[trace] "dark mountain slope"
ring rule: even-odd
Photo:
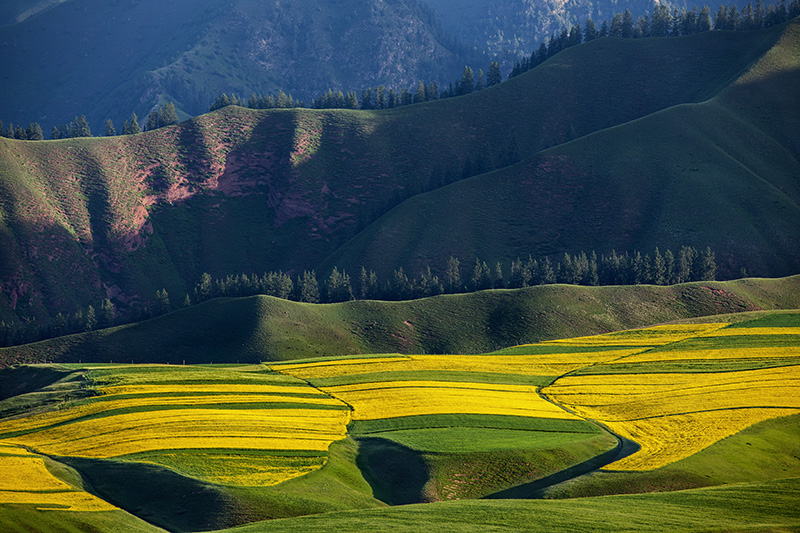
[[[502,167],[552,146],[683,103],[704,101],[724,88],[773,46],[781,34],[781,27],[749,33],[709,32],[685,38],[633,40],[603,39],[565,51],[529,73],[473,95],[380,112],[288,110],[254,111],[231,107],[175,126],[133,136],[41,142],[0,139],[0,282],[0,316],[40,316],[94,303],[107,295],[120,304],[152,297],[157,289],[166,288],[178,302],[205,271],[217,276],[244,271],[301,270],[314,267],[399,201],[470,175]],[[564,225],[574,224],[570,210],[584,210],[623,233],[641,230],[636,219],[620,219],[612,207],[600,212],[587,196],[574,196],[566,203],[565,189],[548,204],[547,223],[537,229],[537,247],[529,250],[529,211],[517,213],[502,204],[478,201],[470,207],[484,212],[488,225],[501,232],[492,249],[471,247],[463,225],[444,233],[448,223],[468,217],[459,199],[434,207],[445,221],[437,235],[459,246],[439,246],[430,252],[400,254],[392,249],[408,247],[411,226],[395,226],[376,245],[411,268],[428,259],[435,268],[443,254],[480,252],[487,260],[540,251],[558,253],[582,247],[604,249],[606,241],[572,240],[560,236]],[[363,236],[348,247],[347,265],[356,265],[371,254],[355,250]],[[655,235],[622,242],[648,247],[669,245],[678,238],[658,242]],[[518,176],[511,169],[495,182],[512,188]],[[555,157],[549,152],[516,168],[532,168]],[[762,274],[783,274],[787,258]],[[598,144],[591,148],[603,154],[615,153],[614,146]],[[401,265],[377,261],[371,267],[385,271]],[[702,235],[684,244],[713,245]],[[510,225],[494,222],[513,215]],[[582,139],[567,146],[588,147]],[[763,131],[772,132],[767,114]],[[641,134],[655,139],[658,129]],[[632,195],[626,185],[618,194]]]
[[[419,79],[439,82],[457,77],[466,63],[473,63],[478,55],[448,43],[429,15],[412,1],[298,0],[291,2],[192,0],[123,2],[103,0],[67,0],[13,25],[0,27],[0,84],[8,89],[0,103],[0,115],[6,124],[39,121],[48,134],[52,125],[70,121],[76,115],[85,114],[97,134],[108,117],[114,120],[118,130],[133,111],[143,118],[157,103],[173,100],[181,111],[194,115],[206,112],[214,98],[224,92],[249,97],[252,92],[264,93],[284,90],[309,101],[329,88],[347,91],[380,84],[409,87]]]
[[[715,249],[723,267],[734,273],[742,266],[755,273],[789,274],[800,269],[800,150],[797,133],[800,129],[800,95],[794,88],[800,85],[800,24],[791,24],[780,43],[746,73],[717,96],[701,104],[679,105],[614,128],[610,128],[540,153],[512,167],[474,178],[406,201],[350,242],[324,263],[352,270],[363,264],[385,273],[398,264],[415,273],[427,263],[442,269],[450,253],[471,260],[477,255],[488,260],[509,260],[518,255],[545,255],[579,251],[650,250],[656,245],[676,250],[686,244]]]

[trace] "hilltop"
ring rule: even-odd
[[[229,107],[177,125],[132,136],[35,142],[0,139],[0,240],[5,253],[0,258],[0,318],[35,317],[42,319],[108,298],[123,308],[164,288],[179,302],[205,271],[215,276],[280,269],[295,273],[337,264],[353,273],[363,264],[385,277],[401,265],[413,276],[425,263],[440,272],[451,253],[469,262],[477,255],[491,263],[520,256],[680,246],[714,247],[729,275],[744,267],[753,275],[782,276],[798,271],[797,143],[797,93],[798,27],[798,22],[752,32],[709,32],[680,38],[631,40],[606,38],[568,49],[525,74],[475,94],[383,111],[285,109],[260,111]]]

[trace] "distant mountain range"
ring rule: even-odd
[[[315,267],[322,277],[335,265],[355,275],[362,265],[385,277],[401,266],[413,277],[427,265],[440,273],[452,253],[469,265],[478,257],[493,264],[518,257],[616,251],[713,247],[722,273],[737,275],[742,266],[752,275],[781,276],[800,271],[800,112],[800,22],[749,32],[716,31],[672,39],[601,39],[567,49],[534,69],[497,86],[465,96],[382,111],[284,109],[260,111],[229,107],[177,125],[136,135],[37,142],[0,139],[0,315],[2,319],[46,317],[110,298],[122,308],[137,299],[147,301],[163,287],[179,302],[206,271],[214,276],[281,269],[295,274]]]
[[[507,0],[502,2],[437,0],[296,0],[291,2],[244,0],[103,1],[99,0],[23,0],[0,5],[0,84],[4,89],[0,105],[0,121],[24,126],[38,121],[48,139],[52,128],[85,114],[95,136],[105,133],[105,120],[112,119],[118,132],[135,111],[141,120],[155,107],[168,101],[175,103],[181,118],[203,114],[215,98],[224,93],[242,97],[283,91],[307,103],[331,89],[349,92],[381,85],[412,89],[417,81],[436,82],[442,87],[459,77],[465,65],[486,71],[491,60],[500,60],[506,75],[517,57],[528,55],[553,33],[592,17],[599,23],[628,8],[635,18],[653,9],[651,0],[576,0],[533,3],[528,0]]]

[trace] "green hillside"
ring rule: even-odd
[[[254,362],[364,353],[481,353],[525,343],[618,330],[695,317],[769,309],[791,309],[800,307],[800,276],[780,279],[751,279],[727,282],[706,282],[672,286],[588,287],[552,285],[513,290],[494,290],[462,295],[448,295],[406,302],[355,301],[337,304],[303,304],[265,296],[236,299],[216,299],[148,321],[9,348],[0,349],[0,365],[36,362],[158,362],[177,364]]]
[[[467,180],[406,201],[336,252],[324,264],[352,271],[365,264],[384,272],[399,264],[414,272],[425,264],[444,265],[449,254],[506,262],[529,253],[538,256],[568,252],[642,249],[655,245],[676,250],[686,241],[711,246],[723,267],[746,268],[750,272],[793,273],[800,267],[800,183],[796,180],[800,172],[800,94],[794,89],[800,82],[800,24],[791,24],[779,43],[741,77],[712,98],[701,103],[678,105],[625,124],[603,130],[542,152],[514,166]]]
[[[0,317],[46,320],[57,312],[70,313],[109,296],[123,311],[132,301],[148,301],[163,287],[178,301],[206,271],[214,276],[281,269],[295,272],[336,263],[357,269],[364,260],[382,276],[401,265],[413,275],[420,264],[429,263],[437,271],[452,252],[467,260],[475,253],[490,261],[522,255],[598,249],[679,245],[716,246],[719,256],[734,256],[754,275],[784,275],[796,272],[796,236],[787,229],[796,219],[791,174],[796,167],[793,114],[781,111],[793,105],[792,72],[785,64],[761,62],[761,83],[740,85],[740,91],[772,91],[777,98],[772,108],[758,100],[734,99],[738,108],[721,97],[698,107],[670,109],[678,105],[702,102],[726,89],[783,37],[779,50],[790,64],[798,56],[791,47],[797,23],[753,32],[711,32],[675,39],[602,39],[569,49],[522,76],[476,94],[385,111],[301,110],[254,111],[230,107],[175,126],[133,136],[40,142],[0,139],[0,275]],[[698,109],[694,122],[711,113],[710,135],[735,123],[738,131],[765,142],[763,155],[710,158],[674,137],[678,130],[660,125],[682,109]],[[680,211],[664,190],[666,180],[692,203],[712,193],[716,223],[699,225]],[[680,156],[650,146],[643,154],[611,148],[638,135],[660,140]],[[682,181],[673,178],[663,157],[678,161],[691,171]],[[731,151],[747,139],[732,137],[726,143],[712,136],[710,140]],[[453,181],[494,169],[505,170],[448,186]],[[372,226],[372,222],[407,197],[412,199]],[[731,171],[723,191],[709,185]],[[608,128],[637,120],[640,130]],[[575,232],[583,224],[609,228]],[[543,198],[533,203],[520,203],[522,198]],[[421,219],[438,222],[420,228]],[[663,120],[648,116],[664,110]],[[664,212],[657,225],[653,212]],[[619,218],[620,205],[630,212]],[[407,226],[386,225],[397,219]]]

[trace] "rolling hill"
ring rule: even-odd
[[[380,353],[483,353],[519,344],[578,335],[585,335],[697,317],[764,310],[800,308],[800,275],[781,279],[751,279],[726,282],[702,282],[670,286],[588,287],[553,285],[511,290],[494,290],[462,295],[447,295],[405,302],[356,301],[334,304],[303,304],[266,296],[216,299],[143,322],[63,337],[15,347],[0,348],[0,366],[39,362],[154,362],[180,364],[261,362],[336,355]]]
[[[121,309],[166,287],[177,301],[206,271],[216,276],[245,271],[324,269],[338,263],[352,272],[363,264],[385,276],[400,265],[413,275],[426,262],[439,271],[451,253],[469,262],[476,254],[491,262],[525,255],[682,245],[713,246],[731,275],[745,266],[751,274],[777,276],[797,272],[797,198],[796,91],[798,23],[750,32],[709,32],[680,38],[632,40],[602,39],[568,49],[527,74],[472,95],[383,111],[299,110],[255,111],[231,107],[170,127],[133,136],[33,142],[0,139],[0,281],[0,318],[46,318],[110,297]]]

